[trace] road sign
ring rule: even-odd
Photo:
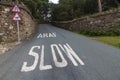
[[[17,21],[21,21],[22,20],[18,13],[17,13],[13,16],[12,20]]]
[[[17,25],[18,33],[18,42],[19,44],[21,39],[20,38],[20,34],[19,21],[21,21],[22,20],[18,13],[17,13],[13,16],[12,20],[17,21]]]
[[[12,12],[16,12],[19,13],[20,11],[20,7],[19,9],[18,5],[14,5],[13,9],[12,7]]]
[[[21,21],[22,20],[18,13],[20,13],[20,9],[18,5],[14,5],[14,6],[11,11],[14,12],[15,12],[15,14],[12,19],[12,20],[17,21],[17,25],[18,33],[18,42],[19,44],[21,39],[20,38],[20,34],[19,21]]]

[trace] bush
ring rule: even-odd
[[[90,30],[86,29],[87,30],[82,30],[78,32],[77,33],[89,36],[120,36],[120,27],[118,27],[116,28],[107,30],[99,29]]]

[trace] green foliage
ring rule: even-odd
[[[79,18],[79,17],[91,14],[98,12],[98,0],[60,0],[59,3],[59,4],[48,3],[48,0],[18,0],[21,1],[29,8],[31,12],[34,17],[39,19],[43,19],[44,16],[47,16],[49,8],[51,10],[52,18],[53,21],[57,21],[70,20],[75,18]],[[118,0],[101,0],[102,4],[103,10],[107,10],[114,7],[118,7],[119,3]]]
[[[51,7],[52,15],[52,20],[55,21],[59,21],[70,20],[72,19],[81,17],[87,15],[97,13],[99,9],[98,8],[98,0],[60,0],[59,4],[51,4],[53,5],[49,7]],[[117,0],[101,0],[102,4],[102,7],[104,11],[115,7],[118,7],[119,3]]]
[[[98,12],[98,5],[97,0],[86,0],[83,6],[83,10],[84,14],[87,14],[85,13],[90,14]]]
[[[60,0],[59,3],[60,4],[55,4],[54,6],[54,3],[51,7],[52,11],[52,20],[62,21],[63,20],[70,20],[74,18],[79,16],[79,18],[82,12],[81,11],[82,7],[81,9],[84,0]]]
[[[87,30],[82,30],[77,33],[81,34],[89,36],[120,36],[120,27],[117,27],[117,28],[106,30],[101,29]]]
[[[118,0],[103,0],[102,2],[103,10],[107,10],[115,7],[118,7],[119,4]]]
[[[26,0],[22,2],[30,9],[30,10],[33,16],[38,19],[43,19],[43,13],[46,17],[48,10],[48,0]]]

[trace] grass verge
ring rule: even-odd
[[[86,36],[90,37],[90,38],[104,43],[107,44],[111,45],[115,47],[120,48],[120,36],[119,35],[117,36],[114,35],[113,37],[112,34],[113,36],[112,32],[110,36],[109,34],[108,36],[104,34],[103,33],[103,32],[98,33],[100,32],[96,31],[91,32],[90,30],[90,32],[94,34],[92,35],[93,34],[89,34],[89,32],[82,31],[85,33],[83,33],[75,31],[73,32],[79,34]],[[118,31],[116,32],[120,34],[120,31]],[[99,34],[102,33],[104,35]],[[108,34],[107,31],[106,33]],[[120,29],[119,28],[119,30],[120,30]],[[96,34],[97,34],[97,35],[96,36]]]
[[[108,44],[114,46],[118,48],[120,48],[120,36],[108,36],[102,37],[96,36],[98,37],[89,37],[91,38],[98,41]]]

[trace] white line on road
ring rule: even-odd
[[[50,65],[44,65],[44,45],[42,45],[41,55],[40,64],[40,68],[39,66],[40,70],[45,70],[52,69],[52,66]]]
[[[34,62],[32,66],[27,67],[27,62],[24,62],[22,67],[21,72],[26,72],[31,71],[35,69],[38,63],[39,57],[39,55],[35,52],[33,51],[35,48],[40,49],[40,46],[33,46],[30,51],[28,55],[35,57],[35,58]]]
[[[51,47],[53,58],[54,62],[57,68],[58,67],[65,67],[69,64],[67,62],[63,56],[63,55],[58,46],[59,45],[53,44],[52,43]],[[58,61],[56,56],[55,47],[57,49],[58,53],[59,54],[62,61],[60,62]]]
[[[79,58],[79,57],[71,47],[68,43],[64,44],[51,44],[49,48],[50,48],[53,58],[54,63],[56,67],[60,68],[68,66],[67,58],[66,60],[63,54],[66,54],[69,59],[70,59],[74,66],[78,66],[80,63],[80,65],[84,65],[86,64],[82,61],[83,60]],[[53,68],[52,65],[45,65],[45,60],[44,62],[45,56],[45,50],[46,50],[44,45],[40,46],[34,46],[31,48],[29,53],[27,54],[30,56],[34,57],[34,62],[32,66],[27,66],[28,63],[26,62],[24,62],[22,67],[21,72],[27,72],[35,70],[36,67],[38,63],[39,59],[39,55],[38,54],[40,53],[37,53],[36,54],[35,49],[42,50],[39,52],[41,53],[40,58],[40,64],[39,69],[42,70],[48,70]],[[58,61],[57,56],[55,55],[59,54],[61,61]]]

